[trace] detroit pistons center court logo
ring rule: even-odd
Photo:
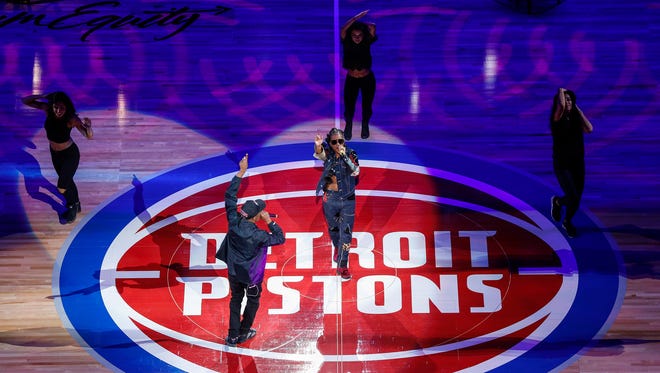
[[[321,166],[311,158],[311,144],[281,145],[250,151],[250,167],[239,192],[239,204],[248,199],[263,198],[286,233],[286,244],[270,248],[259,313],[255,322],[257,337],[235,348],[224,345],[229,316],[229,290],[226,265],[213,257],[227,231],[223,194],[237,169],[234,158],[224,154],[192,162],[147,180],[139,180],[86,217],[71,234],[59,256],[54,275],[54,290],[61,319],[77,340],[109,368],[127,371],[239,371],[250,364],[258,371],[324,372],[329,371],[547,371],[569,365],[589,343],[607,330],[620,305],[624,289],[616,249],[586,212],[580,212],[574,220],[587,233],[570,241],[547,216],[550,187],[517,171],[460,154],[388,144],[356,143],[361,162],[353,243],[349,266],[354,279],[343,284],[337,276],[320,200],[313,194]]]

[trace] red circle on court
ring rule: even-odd
[[[466,368],[496,356],[532,335],[551,313],[543,310],[557,295],[563,284],[563,276],[552,270],[562,265],[553,248],[519,222],[517,211],[505,211],[510,220],[481,208],[475,197],[466,205],[443,194],[478,196],[472,188],[431,176],[423,172],[362,166],[362,173],[371,175],[368,180],[393,180],[388,183],[359,183],[353,246],[350,257],[351,281],[342,283],[335,273],[321,202],[311,190],[319,176],[319,170],[307,167],[257,173],[244,179],[238,198],[264,198],[288,237],[284,245],[273,247],[269,255],[260,308],[254,326],[260,334],[241,349],[228,349],[222,346],[228,328],[229,296],[226,267],[213,257],[227,229],[223,200],[231,175],[193,188],[180,195],[153,205],[147,213],[140,215],[139,229],[119,236],[118,250],[115,254],[117,298],[125,302],[132,323],[162,348],[202,366],[214,367],[223,351],[259,359],[283,360],[283,364],[321,365],[338,361],[383,360],[384,369],[432,362],[452,370]],[[404,358],[426,356],[421,363]]]

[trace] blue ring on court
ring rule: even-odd
[[[151,355],[127,336],[112,319],[101,297],[99,273],[106,252],[100,248],[108,248],[117,235],[135,216],[133,208],[133,186],[125,188],[92,211],[75,227],[59,252],[53,274],[53,292],[58,313],[65,326],[81,346],[90,348],[89,353],[106,366],[124,370],[167,371],[176,372],[180,370]],[[497,372],[520,371],[546,371],[567,366],[580,357],[580,352],[602,336],[611,326],[621,306],[625,292],[624,269],[619,251],[611,237],[604,231],[596,218],[585,209],[580,209],[574,219],[582,231],[589,232],[569,241],[578,267],[579,283],[574,301],[562,322],[542,341],[515,359],[493,370]],[[549,198],[556,191],[539,179],[507,165],[495,163],[458,152],[373,142],[351,143],[361,159],[412,164],[462,175],[496,187],[513,195],[541,212],[549,208]],[[143,181],[146,207],[184,188],[215,177],[237,172],[236,157],[224,153],[192,161],[163,172]],[[312,143],[301,143],[240,150],[236,154],[250,153],[250,168],[311,159]]]

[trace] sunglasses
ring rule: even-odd
[[[330,143],[333,145],[339,144],[341,144],[339,145],[344,144],[344,139],[335,139],[330,141]]]

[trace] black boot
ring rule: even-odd
[[[67,224],[71,223],[75,220],[77,212],[76,212],[74,208],[76,206],[72,205],[66,205],[66,209],[60,216],[61,222],[63,222],[63,224]]]
[[[77,202],[73,204],[67,205],[67,209],[62,215],[63,220],[67,223],[71,223],[75,221],[78,212],[81,212],[81,207],[80,202]]]
[[[346,124],[344,132],[344,137],[347,141],[351,140],[352,136],[352,122],[347,121]]]
[[[362,139],[366,139],[369,138],[370,134],[369,129],[369,124],[363,122],[362,125],[361,133],[361,137]]]
[[[562,224],[562,226],[565,230],[567,234],[570,238],[575,238],[577,235],[577,230],[570,220],[564,220]]]

